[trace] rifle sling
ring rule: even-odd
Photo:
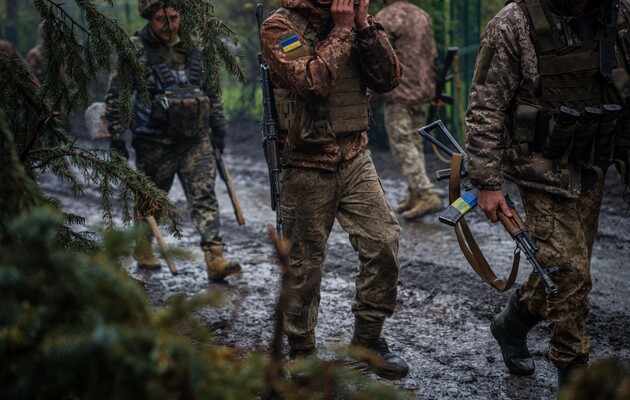
[[[504,292],[510,288],[514,283],[517,277],[520,259],[520,251],[516,250],[510,274],[506,282],[496,276],[479,247],[464,217],[462,217],[455,226],[454,228],[460,248],[465,257],[475,272],[486,282],[500,292]],[[460,175],[462,159],[462,155],[454,152],[451,163],[451,171],[449,185],[449,201],[451,204],[460,197],[461,193],[460,188]]]

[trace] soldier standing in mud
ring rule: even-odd
[[[532,272],[491,324],[491,331],[500,345],[504,362],[512,374],[533,375],[536,366],[526,344],[526,335],[541,319],[549,320],[551,335],[549,357],[558,370],[559,387],[565,386],[573,373],[587,365],[591,346],[585,329],[589,306],[588,295],[591,289],[590,260],[598,225],[605,172],[612,163],[616,164],[626,185],[628,181],[630,141],[628,103],[630,80],[628,73],[629,1],[622,0],[618,19],[616,9],[618,1],[582,0],[518,0],[509,2],[489,23],[482,36],[469,102],[466,143],[471,181],[479,188],[478,203],[488,218],[496,223],[498,210],[511,217],[501,188],[505,177],[518,184],[527,217],[527,224],[538,247],[537,257],[543,266],[559,268],[552,276],[559,290],[558,297],[548,294],[539,276]]]
[[[386,340],[381,334],[384,320],[393,313],[396,303],[399,266],[397,255],[398,249],[399,225],[384,195],[367,146],[368,109],[367,88],[379,93],[392,90],[400,82],[401,66],[381,26],[367,14],[368,0],[361,0],[354,6],[352,0],[281,0],[282,7],[263,23],[261,34],[263,46],[262,52],[270,67],[278,113],[279,149],[284,166],[281,177],[281,207],[284,218],[286,236],[290,241],[291,282],[285,315],[285,328],[290,348],[290,357],[306,356],[316,352],[315,328],[317,321],[323,265],[327,241],[335,219],[349,235],[352,246],[359,254],[360,261],[352,310],[355,316],[353,344],[371,352],[373,356],[368,361],[380,376],[391,379],[401,379],[409,372],[407,363],[389,350]]]
[[[188,51],[178,34],[180,22],[179,12],[171,7],[166,7],[158,0],[138,0],[139,15],[148,20],[148,24],[131,38],[141,59],[148,67],[147,81],[152,99],[149,105],[144,105],[138,93],[134,93],[133,105],[134,119],[131,127],[133,134],[132,144],[136,153],[136,166],[148,176],[161,189],[168,192],[177,173],[180,179],[191,211],[191,218],[201,237],[200,245],[204,253],[209,281],[219,281],[230,275],[240,271],[240,265],[223,257],[224,246],[219,231],[220,226],[218,205],[214,190],[216,169],[212,146],[223,152],[227,123],[223,114],[221,98],[216,88],[204,81],[200,56],[197,46]],[[126,127],[121,123],[119,109],[119,84],[115,71],[110,78],[106,99],[108,128],[112,138],[111,149],[128,158],[125,141],[122,137]],[[134,255],[139,268],[159,268],[160,264],[151,249],[151,236],[146,228],[146,235],[138,241]],[[142,216],[144,211],[141,205],[135,215]]]
[[[400,85],[391,92],[378,96],[385,101],[384,108],[385,127],[393,157],[407,183],[409,192],[407,196],[394,210],[407,220],[412,220],[441,209],[442,204],[433,184],[426,173],[422,138],[417,133],[417,129],[425,125],[425,106],[434,97],[436,80],[435,60],[437,56],[436,44],[433,35],[431,18],[425,11],[415,5],[403,0],[382,0],[386,6],[375,15],[375,19],[381,22],[404,68],[404,72]]]

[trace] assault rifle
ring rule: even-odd
[[[484,280],[500,291],[506,291],[514,282],[518,269],[518,264],[520,260],[520,252],[524,253],[527,259],[552,295],[558,295],[558,290],[550,276],[558,268],[544,268],[537,259],[535,255],[537,248],[521,217],[515,209],[515,205],[506,193],[505,198],[513,217],[509,218],[500,210],[496,211],[500,221],[516,243],[515,256],[510,276],[505,283],[496,277],[476,243],[464,218],[465,215],[477,206],[478,190],[471,184],[468,174],[466,153],[440,120],[438,120],[418,130],[419,134],[446,154],[452,158],[451,168],[437,171],[436,176],[439,181],[450,177],[449,192],[449,199],[451,203],[445,211],[440,215],[439,220],[444,223],[455,228],[458,240],[462,251],[473,268]],[[437,128],[448,139],[453,150],[435,138],[431,132]],[[460,197],[460,185],[466,191]]]
[[[227,192],[231,202],[234,209],[236,219],[239,225],[245,224],[244,217],[238,201],[231,177],[228,170],[224,160],[221,152],[213,145],[215,158],[216,160],[217,170],[220,177],[226,185]]]
[[[262,50],[263,46],[261,34],[261,27],[263,20],[263,4],[258,2],[256,11],[261,51],[259,56],[262,90],[263,114],[262,130],[263,142],[263,148],[267,162],[270,186],[271,209],[276,212],[276,230],[280,237],[284,237],[283,221],[280,203],[280,190],[279,186],[280,172],[280,166],[277,153],[277,140],[276,117],[275,103],[269,71],[269,67],[262,54]]]
[[[446,84],[454,79],[454,75],[448,72],[453,68],[453,63],[458,52],[458,47],[449,47],[445,56],[444,62],[442,70],[437,72],[435,90],[435,94],[428,111],[427,122],[430,123],[438,119],[446,120],[446,114],[444,108],[445,104],[452,107],[454,104],[454,98],[445,91]],[[452,117],[448,121],[453,128],[455,125]],[[451,115],[455,115],[454,111]]]

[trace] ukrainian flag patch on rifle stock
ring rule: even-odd
[[[291,30],[279,38],[278,41],[283,52],[288,59],[291,60],[301,57],[306,56],[307,54],[298,36],[297,32]]]

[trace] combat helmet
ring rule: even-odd
[[[140,16],[146,19],[150,18],[150,17],[162,4],[162,0],[138,0],[138,9]]]

